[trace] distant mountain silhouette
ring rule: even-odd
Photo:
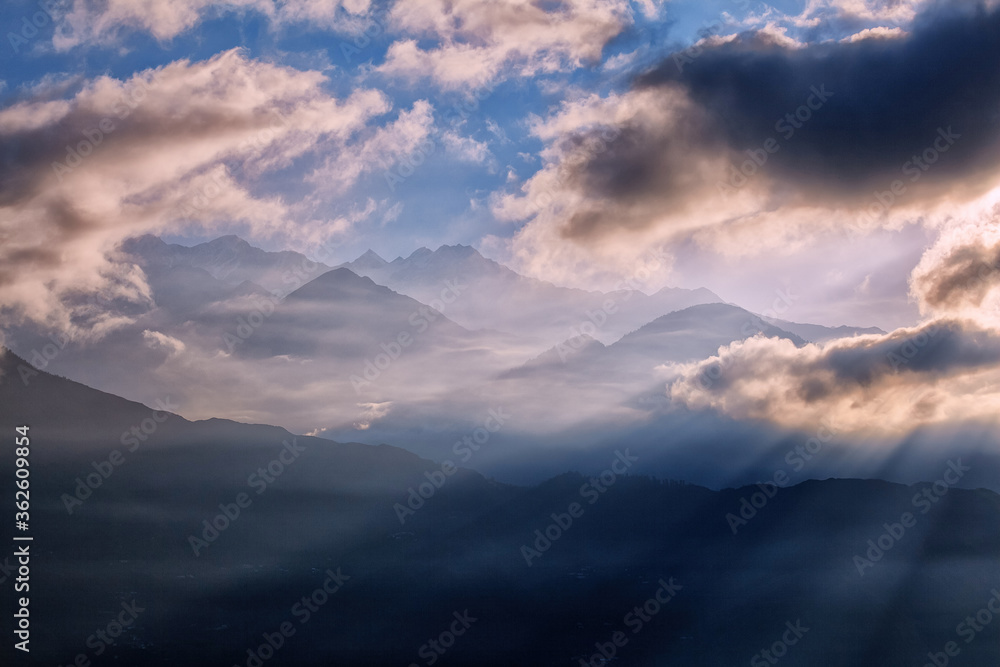
[[[426,303],[433,303],[448,280],[464,285],[463,296],[450,307],[449,316],[470,329],[483,328],[507,331],[536,339],[549,345],[581,333],[613,340],[657,316],[695,304],[722,301],[717,295],[705,289],[663,288],[651,296],[632,289],[608,293],[561,287],[522,275],[482,255],[471,246],[445,245],[434,251],[422,247],[406,257],[386,263],[370,252],[342,266]],[[594,327],[594,331],[578,331],[582,328]],[[605,305],[612,304],[606,313]]]
[[[320,262],[313,262],[304,255],[293,251],[269,252],[253,246],[238,236],[229,235],[190,247],[166,243],[152,234],[128,239],[122,243],[121,249],[139,260],[140,265],[166,267],[187,266],[205,270],[214,278],[226,284],[234,286],[244,281],[256,283],[268,291],[282,296],[302,284],[304,275],[311,279],[332,268]]]
[[[616,665],[747,663],[786,637],[782,665],[917,665],[951,641],[960,642],[963,664],[990,665],[997,655],[988,630],[967,644],[955,626],[987,605],[1000,581],[1000,496],[990,491],[952,488],[936,495],[930,482],[907,486],[874,480],[809,481],[786,488],[755,486],[714,491],[690,484],[626,475],[632,458],[626,441],[607,449],[603,475],[598,469],[563,474],[534,487],[512,487],[426,460],[394,447],[331,442],[265,426],[215,419],[193,422],[38,371],[25,385],[18,372],[27,362],[4,350],[0,358],[0,429],[12,439],[15,425],[31,426],[31,559],[32,660],[53,665],[96,650],[84,640],[115,619],[124,604],[143,610],[114,643],[102,643],[102,659],[123,664],[212,666],[242,664],[287,621],[295,631],[271,651],[277,664],[423,665],[432,641],[464,617],[468,636],[447,638],[446,664],[511,665],[597,664],[613,651]],[[118,436],[157,423],[132,452]],[[0,474],[12,480],[14,456],[0,457]],[[16,664],[11,641],[0,650],[6,664]],[[916,501],[928,493],[938,498],[925,513]],[[0,539],[11,540],[13,525],[4,521]],[[86,496],[68,512],[66,497]],[[299,605],[304,596],[313,606],[307,617]]]
[[[885,334],[888,333],[877,327],[855,327],[843,325],[835,327],[828,327],[820,325],[796,323],[778,319],[764,318],[770,323],[788,332],[793,333],[810,342],[821,343],[840,338],[847,338],[857,335]]]
[[[275,306],[275,310],[242,349],[269,356],[288,354],[309,358],[333,358],[340,363],[353,362],[382,352],[380,345],[400,346],[399,337],[405,336],[407,358],[412,358],[414,350],[444,349],[459,350],[483,335],[473,333],[454,323],[444,314],[420,302],[360,276],[344,267],[328,271],[289,294]]]
[[[589,377],[602,382],[614,381],[619,382],[636,381],[649,374],[653,367],[668,362],[687,362],[706,358],[717,353],[720,347],[760,334],[789,340],[800,347],[806,342],[796,335],[769,324],[744,309],[726,304],[715,303],[694,306],[664,315],[627,334],[613,344],[604,347],[589,337],[568,340],[540,355],[504,377],[520,376],[538,380],[542,373],[574,374],[578,380]]]

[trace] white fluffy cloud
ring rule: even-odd
[[[386,74],[416,81],[427,77],[444,88],[484,87],[506,76],[529,76],[599,62],[604,46],[632,22],[632,11],[627,0],[571,0],[548,6],[536,0],[415,0],[395,3],[389,17],[392,30],[405,36],[391,45],[385,60],[378,70]],[[417,43],[422,37],[437,40],[438,44],[424,49]]]
[[[857,21],[867,21],[880,22],[892,26],[900,26],[910,23],[924,6],[928,5],[930,0],[809,0],[801,14],[796,17],[796,23],[809,28],[834,19]]]
[[[391,109],[388,99],[378,91],[358,89],[342,100],[324,93],[324,75],[251,60],[235,49],[201,62],[179,61],[120,80],[103,76],[88,81],[68,99],[27,101],[0,111],[0,141],[6,144],[2,178],[13,186],[0,196],[0,231],[9,238],[0,249],[0,300],[7,306],[6,317],[25,317],[70,330],[73,312],[64,305],[68,295],[82,291],[101,293],[107,298],[143,299],[143,276],[119,269],[107,256],[123,237],[162,230],[211,230],[234,225],[258,237],[316,238],[327,221],[320,219],[303,226],[298,212],[280,196],[255,194],[263,177],[309,153],[350,151],[350,139],[370,121]]]
[[[911,293],[924,315],[940,317],[960,317],[979,322],[984,326],[1000,329],[1000,187],[974,209],[970,206],[953,212],[954,216],[942,228],[938,239],[925,253],[911,275],[910,282]]]
[[[128,32],[141,31],[164,43],[194,28],[202,21],[231,13],[253,12],[266,17],[273,28],[305,27],[355,35],[374,25],[390,30],[399,39],[391,45],[380,71],[393,76],[414,80],[428,77],[444,88],[483,87],[505,76],[527,76],[598,62],[604,46],[632,22],[633,9],[627,0],[567,0],[554,6],[537,0],[411,0],[393,3],[386,19],[370,0],[174,0],[165,3],[148,0],[75,0],[59,19],[52,45],[63,51],[83,45],[119,43]],[[639,0],[637,9],[648,17],[660,12],[659,1]],[[417,43],[428,37],[440,43],[427,49]]]
[[[834,341],[825,345],[794,346],[790,341],[758,337],[729,345],[709,360],[673,367],[676,376],[667,390],[672,399],[691,408],[716,410],[738,419],[765,420],[792,428],[813,429],[823,420],[830,420],[844,433],[900,436],[926,425],[967,423],[973,421],[995,424],[1000,414],[1000,210],[1000,192],[995,191],[980,200],[956,206],[910,276],[911,296],[928,319],[919,326],[899,329],[883,336],[863,336]]]
[[[844,229],[856,227],[852,210],[838,210],[807,196],[773,196],[782,185],[779,175],[765,166],[748,164],[749,156],[723,142],[703,111],[680,87],[642,88],[608,96],[590,95],[563,102],[548,118],[533,117],[531,133],[544,143],[542,168],[526,181],[492,196],[492,212],[500,220],[523,225],[503,250],[522,271],[563,284],[592,278],[594,287],[609,287],[600,276],[613,278],[627,271],[649,247],[692,242],[725,255],[742,256],[789,250],[818,235],[844,234]],[[889,214],[858,234],[879,227],[898,228],[914,218],[916,202],[900,201]],[[924,205],[915,215],[931,216],[935,210]],[[741,168],[748,168],[749,176],[738,174]]]
[[[313,171],[307,179],[321,188],[335,192],[342,192],[355,183],[362,174],[376,170],[385,170],[412,155],[426,143],[434,124],[433,107],[425,100],[417,100],[410,109],[402,111],[396,120],[384,126],[370,131],[368,136],[355,142],[350,149],[339,152],[326,158],[322,166]]]
[[[478,141],[471,137],[465,136],[453,131],[446,131],[441,134],[442,142],[446,150],[457,159],[465,162],[478,163],[482,163],[488,160],[491,154],[488,145],[484,142]]]
[[[371,5],[370,0],[225,0],[173,0],[166,2],[151,0],[73,0],[69,9],[61,19],[52,43],[59,50],[67,50],[82,44],[103,44],[116,42],[127,31],[145,31],[160,41],[168,41],[194,27],[206,18],[231,12],[254,11],[268,17],[273,25],[303,24],[344,33],[356,31],[366,24]]]
[[[896,331],[885,336],[864,336],[839,340],[823,346],[811,344],[798,348],[786,339],[757,337],[731,344],[707,360],[672,368],[678,375],[667,388],[673,401],[697,409],[711,408],[734,418],[767,421],[795,429],[815,430],[820,423],[831,422],[841,434],[873,434],[899,436],[926,425],[978,421],[996,423],[1000,409],[1000,334],[957,320],[940,320],[918,327]]]
[[[525,182],[508,186],[492,198],[492,210],[498,219],[522,225],[504,248],[519,268],[539,277],[560,282],[626,270],[646,246],[695,244],[723,254],[745,256],[787,251],[834,235],[859,238],[879,230],[900,230],[913,223],[937,229],[987,200],[1000,172],[994,148],[1000,141],[995,121],[998,87],[983,82],[956,63],[958,74],[944,79],[918,61],[930,52],[956,58],[965,57],[963,48],[987,59],[996,47],[990,36],[997,14],[982,20],[964,10],[939,10],[905,34],[891,33],[895,39],[789,44],[765,28],[703,45],[701,52],[663,58],[656,67],[647,68],[625,92],[573,96],[530,125],[533,135],[543,143],[543,167]],[[941,97],[915,92],[948,85],[964,105],[947,105]],[[883,10],[861,3],[824,3],[823,7],[840,11]],[[913,12],[913,3],[892,3],[891,12]],[[898,85],[898,81],[928,78],[921,87]],[[899,123],[897,108],[908,108],[908,123]]]

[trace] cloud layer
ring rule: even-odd
[[[863,336],[820,346],[812,344],[799,348],[784,339],[757,337],[729,345],[708,360],[675,368],[680,376],[669,385],[668,394],[674,401],[698,409],[712,408],[738,419],[765,420],[790,428],[811,430],[828,420],[845,434],[888,434],[897,436],[930,424],[979,420],[995,423],[1000,405],[1000,334],[966,322],[945,319],[917,328],[899,330],[885,336]]]
[[[112,262],[107,256],[121,239],[148,231],[213,229],[235,225],[258,237],[279,236],[320,242],[330,233],[325,220],[307,217],[313,212],[264,189],[264,177],[318,151],[337,158],[349,177],[370,170],[369,160],[381,165],[379,144],[356,151],[352,139],[372,119],[389,111],[392,105],[383,93],[359,87],[343,100],[324,92],[325,75],[252,60],[239,50],[229,50],[202,62],[178,61],[159,68],[141,71],[124,81],[104,76],[85,81],[67,100],[28,99],[0,111],[0,136],[4,145],[0,179],[1,231],[9,236],[0,250],[0,295],[7,317],[28,317],[62,329],[71,328],[72,313],[62,302],[76,291],[102,292],[104,297],[138,299],[145,293],[141,271]],[[410,131],[397,124],[381,130],[383,143],[399,142],[384,136]]]
[[[989,64],[1000,58],[1000,11],[962,3],[950,7],[928,6],[907,25],[907,32],[853,40],[799,41],[782,38],[771,28],[706,39],[695,48],[671,54],[637,76],[629,90],[570,98],[531,125],[533,133],[545,146],[541,171],[493,197],[493,212],[498,218],[523,225],[505,248],[522,271],[560,281],[596,259],[602,270],[625,270],[648,245],[694,243],[721,253],[753,255],[832,235],[858,237],[878,229],[898,229],[910,223],[940,226],[960,207],[980,202],[993,189],[1000,164],[1000,73]],[[877,20],[875,7],[858,3],[817,3],[808,11]],[[909,16],[917,4],[895,3],[883,12]]]
[[[378,69],[384,73],[417,81],[428,78],[446,88],[485,87],[503,76],[531,77],[541,73],[552,73],[599,62],[605,45],[633,21],[629,4],[626,0],[571,0],[554,4],[527,0],[423,0],[395,3],[389,15],[390,26],[404,36],[390,46],[385,61]],[[436,46],[422,48],[418,42],[421,37],[436,40]]]
[[[75,0],[60,18],[53,44],[58,51],[90,45],[113,45],[122,42],[130,32],[144,32],[165,43],[190,30],[203,21],[235,12],[262,15],[274,29],[296,28],[329,31],[345,36],[356,36],[367,45],[368,35],[392,34],[393,40],[378,71],[397,78],[413,81],[429,80],[446,89],[487,86],[507,77],[553,73],[599,63],[605,46],[633,22],[633,10],[628,0],[568,0],[553,4],[538,0],[424,0],[392,3],[388,8],[377,7],[369,0],[233,0],[222,3],[212,0],[184,0],[166,3],[138,3],[127,0]],[[640,12],[649,15],[657,12],[654,1],[637,2]]]
[[[232,12],[256,12],[268,18],[275,27],[296,24],[346,32],[358,30],[367,24],[363,17],[370,9],[370,0],[228,0],[222,3],[215,0],[174,0],[170,2],[136,2],[132,0],[73,0],[68,11],[60,18],[60,24],[52,43],[57,50],[67,50],[84,45],[111,45],[121,41],[129,31],[144,31],[162,42],[168,41],[189,30],[206,19]]]

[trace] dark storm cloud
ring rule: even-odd
[[[1000,10],[952,12],[937,9],[920,17],[911,36],[898,39],[866,39],[855,42],[811,45],[800,49],[781,47],[750,36],[709,50],[680,69],[672,58],[637,80],[638,87],[680,84],[694,101],[703,108],[732,147],[740,151],[758,149],[772,136],[782,145],[767,168],[802,186],[845,194],[860,194],[900,177],[905,163],[936,143],[940,127],[962,136],[923,177],[928,181],[967,178],[996,167],[999,129],[995,116],[1000,106]],[[831,95],[826,102],[812,94],[825,88]],[[800,109],[810,102],[820,109]]]
[[[725,157],[736,168],[750,157],[747,150],[767,159],[753,185],[807,204],[855,208],[871,205],[875,192],[888,192],[895,180],[905,194],[895,196],[911,205],[963,189],[962,198],[977,195],[991,180],[1000,158],[1000,10],[933,8],[917,18],[911,34],[898,38],[877,38],[789,47],[762,33],[741,35],[730,43],[709,46],[682,63],[673,55],[635,80],[632,95],[682,109],[661,129],[647,123],[627,128],[609,150],[563,167],[571,174],[567,181],[603,206],[569,217],[563,231],[565,236],[586,236],[603,227],[637,227],[653,224],[646,206],[677,210],[708,194],[717,195],[720,181],[691,183],[693,165],[712,157]],[[678,93],[691,104],[677,107]]]
[[[927,325],[916,330],[900,330],[878,340],[855,345],[835,346],[810,364],[800,367],[798,386],[792,385],[792,390],[807,405],[849,394],[858,388],[869,388],[885,380],[890,376],[902,374],[907,384],[919,384],[931,382],[936,379],[996,366],[1000,361],[1000,339],[995,332],[980,329],[955,321],[943,321]]]
[[[570,161],[564,168],[565,183],[575,190],[602,196],[590,199],[590,207],[580,207],[572,213],[567,223],[568,236],[586,236],[599,231],[608,215],[613,216],[618,226],[625,228],[641,228],[648,224],[648,211],[644,205],[666,203],[676,210],[686,207],[697,198],[689,197],[705,185],[700,170],[692,169],[691,158],[699,151],[712,150],[724,153],[728,147],[715,134],[703,118],[685,115],[669,127],[659,127],[649,122],[633,122],[616,129],[615,138],[607,143],[607,152],[595,158],[576,162]],[[593,154],[593,150],[587,148],[601,133],[585,133],[565,139],[561,148],[568,156]],[[615,210],[618,204],[632,207],[628,210]]]
[[[847,339],[815,354],[792,359],[785,367],[792,391],[808,403],[847,393],[859,387],[869,387],[892,375],[904,374],[906,381],[924,382],[934,377],[940,377],[1000,363],[1000,336],[995,332],[978,328],[972,324],[951,320],[943,320],[914,329],[902,329],[880,337],[866,337],[855,340]],[[762,372],[758,365],[750,364],[742,367],[729,366],[723,375],[711,383],[711,390],[724,392]]]
[[[945,374],[1000,362],[1000,339],[995,332],[980,329],[955,321],[934,322],[916,330],[900,330],[874,341],[850,346],[835,346],[819,359],[818,369],[831,371],[838,380],[867,386],[879,376],[889,373],[908,372],[923,374]]]

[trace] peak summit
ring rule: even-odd
[[[250,247],[250,244],[242,238],[236,235],[231,234],[219,237],[203,245],[219,247]]]
[[[436,252],[442,254],[464,256],[471,256],[479,253],[472,246],[457,244],[455,245],[441,245]]]
[[[140,236],[136,236],[128,238],[121,242],[120,247],[123,251],[130,253],[137,253],[155,251],[161,251],[169,247],[163,240],[156,236],[151,234],[145,234]]]
[[[376,268],[384,266],[388,263],[387,261],[371,249],[368,250],[352,262],[351,265]]]

